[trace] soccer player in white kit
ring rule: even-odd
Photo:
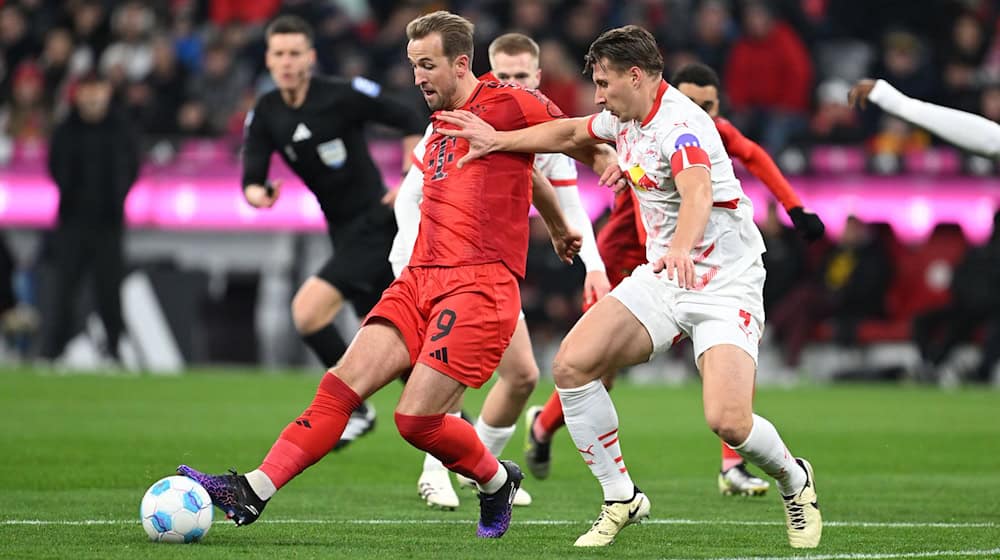
[[[499,456],[513,435],[517,421],[538,381],[539,373],[522,311],[510,343],[497,369],[498,380],[489,392],[474,427],[485,445],[494,455]],[[535,155],[534,170],[553,185],[560,206],[568,223],[584,237],[579,255],[586,268],[584,288],[585,305],[589,305],[609,292],[610,286],[602,259],[599,255],[591,222],[582,204],[577,187],[577,171],[575,161],[562,153],[541,153]],[[401,184],[395,202],[398,230],[389,258],[397,278],[409,261],[419,226],[423,179],[422,161],[427,139],[432,130],[429,125],[427,133],[414,149],[411,158],[413,165]],[[492,74],[480,78],[515,83],[534,90],[540,85],[539,46],[531,38],[519,33],[509,33],[496,38],[488,48]],[[459,499],[452,486],[448,470],[433,455],[427,454],[418,483],[419,496],[430,506],[445,509],[453,509],[459,506]],[[531,503],[531,495],[521,486],[515,495],[513,505],[525,506]],[[463,486],[474,487],[474,481],[456,475]]]
[[[822,524],[810,463],[791,455],[772,423],[752,412],[752,402],[758,343],[764,321],[762,294],[765,272],[760,258],[765,246],[752,220],[752,206],[733,173],[731,162],[710,116],[662,79],[663,62],[652,34],[632,24],[603,33],[591,46],[586,61],[596,87],[595,102],[606,109],[588,118],[566,119],[517,131],[497,132],[469,112],[446,112],[438,119],[462,128],[456,131],[438,130],[470,141],[468,160],[496,150],[532,152],[569,150],[599,142],[615,142],[620,169],[638,198],[647,237],[647,261],[583,316],[563,341],[552,368],[571,438],[603,489],[605,503],[591,529],[577,539],[576,546],[604,546],[612,543],[621,529],[650,515],[650,501],[632,482],[622,455],[616,409],[600,379],[607,372],[645,361],[685,337],[691,337],[703,383],[704,416],[710,428],[748,461],[775,479],[784,502],[789,543],[796,548],[814,548],[820,543]],[[610,169],[602,178],[602,183],[614,184]]]

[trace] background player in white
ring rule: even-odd
[[[526,324],[522,313],[511,341],[497,369],[498,380],[489,392],[475,426],[480,439],[494,455],[499,456],[515,431],[517,420],[538,381],[539,370],[535,360]],[[534,170],[553,186],[560,206],[568,222],[584,236],[580,256],[587,270],[584,286],[585,304],[589,305],[610,291],[610,284],[597,248],[591,222],[582,204],[577,187],[577,171],[575,161],[563,154],[536,154]],[[398,276],[409,260],[419,225],[423,178],[422,162],[427,133],[414,150],[411,159],[414,164],[401,185],[396,198],[395,209],[399,229],[389,256],[394,272]],[[489,48],[492,77],[502,82],[514,82],[534,90],[540,85],[539,48],[536,42],[523,34],[509,33],[494,39]],[[452,509],[459,505],[459,498],[452,487],[448,470],[435,458],[427,453],[418,483],[418,492],[429,506]],[[529,505],[532,497],[521,487],[515,496],[514,505]],[[474,481],[458,477],[463,486],[474,487]]]
[[[649,515],[650,501],[631,481],[619,443],[617,412],[600,378],[608,372],[643,361],[690,335],[703,381],[703,411],[710,428],[750,462],[774,478],[784,499],[788,539],[793,548],[818,547],[822,526],[810,463],[793,457],[769,420],[752,413],[752,402],[758,341],[763,325],[763,241],[752,219],[752,207],[733,173],[731,161],[709,115],[662,79],[663,62],[653,35],[638,26],[627,26],[604,32],[591,46],[586,61],[596,87],[595,101],[606,110],[589,118],[567,119],[527,129],[498,133],[468,111],[442,113],[439,119],[465,129],[441,132],[470,140],[470,149],[463,161],[500,149],[525,152],[562,151],[600,142],[616,142],[619,164],[638,196],[647,238],[648,264],[639,267],[615,289],[591,308],[567,335],[552,367],[568,427],[576,446],[603,488],[605,503],[592,528],[575,542],[578,547],[611,545],[620,529]]]
[[[933,104],[906,96],[884,80],[865,79],[858,82],[849,93],[849,103],[852,107],[859,104],[864,109],[868,100],[889,113],[924,128],[932,133],[961,148],[995,159],[1000,159],[1000,124],[974,114]]]

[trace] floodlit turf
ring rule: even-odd
[[[806,553],[787,548],[780,502],[773,491],[764,498],[722,498],[715,488],[719,446],[702,421],[699,387],[639,387],[621,383],[613,392],[621,420],[621,437],[629,471],[653,503],[650,523],[626,528],[610,550],[576,550],[571,545],[599,511],[600,490],[564,432],[558,436],[551,479],[524,481],[536,504],[516,510],[511,531],[497,542],[474,538],[478,504],[472,493],[460,492],[462,506],[455,512],[432,511],[417,499],[416,487],[422,456],[398,437],[390,413],[401,388],[396,383],[372,399],[380,415],[377,429],[341,453],[332,455],[281,490],[257,524],[239,529],[218,518],[204,542],[193,546],[150,544],[137,519],[140,498],[147,486],[182,462],[209,471],[255,468],[280,430],[310,401],[319,377],[296,374],[274,375],[257,372],[192,372],[181,377],[40,375],[25,371],[1,371],[0,376],[0,558],[380,558],[488,559],[607,558],[712,558],[812,556],[818,558],[1000,558],[1000,390],[947,391],[891,386],[761,388],[757,395],[757,411],[777,424],[791,449],[812,461],[826,526],[820,549]],[[523,431],[519,428],[506,456],[522,461]],[[542,403],[552,386],[543,384],[531,402]],[[483,393],[474,391],[468,409],[476,411]]]

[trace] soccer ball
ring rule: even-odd
[[[213,507],[209,494],[199,483],[187,477],[174,475],[166,477],[153,484],[146,492],[142,499],[140,507],[140,515],[143,527],[151,540],[156,542],[185,543],[195,542],[203,538],[210,529],[213,518]]]

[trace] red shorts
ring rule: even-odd
[[[606,246],[607,247],[599,247],[599,252],[605,264],[608,278],[612,288],[616,287],[625,278],[631,275],[632,271],[637,267],[647,262],[646,257],[645,248],[638,249],[634,248],[626,248]]]
[[[479,388],[491,377],[509,343],[515,328],[521,307],[518,280],[502,262],[454,267],[408,267],[385,291],[379,301],[365,319],[364,325],[377,318],[387,320],[400,330],[409,351],[412,364],[420,362],[472,388]]]

